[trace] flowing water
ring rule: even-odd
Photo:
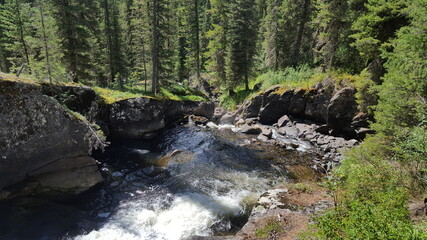
[[[101,162],[101,170],[106,180],[94,189],[71,199],[48,201],[38,198],[29,198],[16,200],[11,203],[0,204],[0,239],[66,239],[89,240],[96,239],[109,240],[118,239],[177,240],[196,235],[203,236],[232,234],[239,230],[246,221],[253,205],[261,194],[276,184],[287,180],[287,173],[276,165],[300,161],[311,158],[313,154],[279,149],[272,146],[265,149],[261,146],[248,148],[250,140],[246,136],[227,130],[208,130],[195,126],[179,126],[165,131],[162,135],[151,141],[137,141],[115,142],[103,153],[95,154],[95,158]]]

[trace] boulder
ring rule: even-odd
[[[350,127],[354,116],[358,113],[358,106],[355,95],[356,91],[354,88],[346,87],[336,93],[331,100],[328,109],[327,114],[328,112],[327,125],[334,129],[344,131]]]
[[[109,127],[111,136],[115,138],[132,139],[140,139],[144,137],[145,133],[157,131],[165,127],[166,124],[164,107],[162,102],[155,99],[144,97],[129,99],[114,103],[111,106],[109,119],[110,125]]]
[[[260,111],[261,106],[263,101],[263,97],[262,95],[258,95],[253,98],[245,103],[243,109],[243,117],[246,118],[253,118],[258,116]]]
[[[277,127],[279,127],[292,126],[292,123],[293,125],[291,118],[290,120],[289,116],[285,115],[279,119],[277,123]]]
[[[318,91],[314,92],[313,92],[308,96],[305,108],[304,116],[309,119],[310,119],[319,123],[326,123],[328,115],[327,116],[328,111],[328,107],[330,103],[330,99],[332,98],[332,90],[324,89],[319,89]]]
[[[196,109],[195,109],[193,114],[198,116],[202,116],[205,117],[210,120],[211,119],[213,118],[215,110],[215,103],[211,102],[201,102]]]
[[[303,117],[304,116],[307,100],[306,91],[302,89],[299,89],[294,92],[289,104],[289,108],[288,111],[290,115]]]
[[[230,124],[230,125],[234,124],[236,118],[236,114],[232,113],[225,113],[227,114],[223,115],[219,121],[219,124]]]
[[[64,191],[79,192],[93,186],[102,180],[94,159],[88,157],[93,147],[97,145],[102,145],[102,141],[89,124],[64,108],[53,98],[43,95],[40,86],[16,82],[0,81],[0,189],[22,181],[30,176],[36,179],[37,185],[45,186]]]
[[[244,125],[240,128],[240,132],[246,134],[250,134],[257,135],[261,133],[262,131],[260,127],[255,125],[255,126]]]

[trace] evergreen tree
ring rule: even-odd
[[[6,0],[2,7],[1,16],[2,27],[4,30],[4,36],[2,40],[5,50],[10,53],[8,60],[12,65],[12,69],[20,74],[24,70],[31,74],[31,64],[30,60],[31,56],[31,50],[28,41],[32,34],[32,28],[29,19],[31,19],[33,12],[29,3],[22,2],[19,0]],[[4,66],[7,66],[7,61]]]
[[[212,29],[206,33],[207,38],[209,39],[208,50],[205,55],[206,55],[208,59],[206,62],[207,66],[206,68],[213,73],[213,80],[218,88],[221,82],[225,84],[227,78],[226,65],[227,47],[226,49],[227,42],[227,38],[228,20],[227,16],[228,6],[227,1],[223,0],[211,0],[211,6],[210,13],[212,20]]]
[[[96,15],[99,13],[99,6],[96,1],[74,0],[56,0],[51,2],[55,9],[55,17],[58,25],[59,33],[61,40],[61,45],[64,56],[64,60],[69,77],[72,81],[77,82],[84,80],[89,80],[96,75],[94,69],[96,64],[94,54],[96,38],[94,36],[100,33],[97,31],[99,22]]]
[[[384,60],[381,56],[382,51],[386,50],[390,40],[394,38],[397,30],[408,23],[405,14],[401,11],[407,6],[408,0],[369,0],[365,5],[367,11],[357,18],[357,19],[353,24],[353,29],[356,33],[350,36],[355,39],[354,45],[358,50],[363,58],[365,64],[369,69],[375,82],[380,82],[380,78],[386,72],[383,66]]]
[[[318,58],[321,63],[323,70],[330,69],[334,66],[336,54],[341,40],[342,40],[342,32],[344,24],[344,18],[347,11],[347,2],[340,0],[318,0],[318,15],[316,21],[319,27],[320,31],[320,35],[318,36],[316,48]]]
[[[234,0],[229,3],[230,10],[229,17],[227,46],[228,50],[227,63],[227,74],[228,80],[226,86],[229,91],[231,91],[239,85],[244,84],[246,89],[249,90],[249,75],[252,67],[255,51],[257,32],[257,21],[253,2],[249,0]]]

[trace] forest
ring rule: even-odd
[[[54,83],[69,82],[124,91],[138,92],[150,95],[167,95],[170,90],[179,86],[209,90],[226,108],[234,108],[252,94],[276,84],[283,84],[294,87],[309,87],[319,79],[348,80],[357,88],[360,107],[371,116],[371,126],[377,133],[369,137],[358,147],[347,152],[341,166],[328,176],[326,184],[336,201],[335,208],[318,217],[303,238],[310,239],[427,239],[427,220],[413,222],[409,216],[408,204],[411,200],[427,198],[427,0],[92,0],[0,0],[0,72],[27,75],[39,80]]]

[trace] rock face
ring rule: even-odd
[[[277,123],[279,127],[285,126],[288,121],[280,118],[286,115],[308,120],[327,125],[330,130],[335,130],[335,132],[347,134],[350,137],[363,137],[365,132],[358,134],[359,127],[367,127],[367,118],[360,121],[356,99],[355,95],[356,91],[354,88],[347,87],[337,91],[333,86],[319,86],[313,89],[304,90],[306,89],[285,90],[278,86],[273,86],[243,104],[242,109],[242,118],[246,119],[251,118],[258,118],[260,123],[267,125],[271,125]]]
[[[5,81],[0,81],[0,177],[0,189],[15,183],[22,181],[28,177],[33,177],[32,187],[49,188],[62,191],[73,191],[78,192],[84,190],[102,181],[94,159],[88,156],[94,146],[97,135],[88,124],[69,113],[55,100],[42,94],[41,87],[35,85]]]
[[[144,138],[147,133],[154,132],[165,127],[166,124],[165,119],[165,113],[161,101],[150,98],[135,98],[113,103],[110,109],[109,126],[111,135],[116,138],[135,139]]]
[[[111,105],[109,113],[109,130],[112,138],[133,139],[148,139],[154,135],[152,133],[162,129],[169,123],[173,122],[182,118],[186,115],[194,114],[205,117],[209,119],[214,115],[215,105],[212,103],[201,103],[185,101],[171,101],[173,100],[161,101],[156,99],[145,97],[129,99],[114,103]]]

